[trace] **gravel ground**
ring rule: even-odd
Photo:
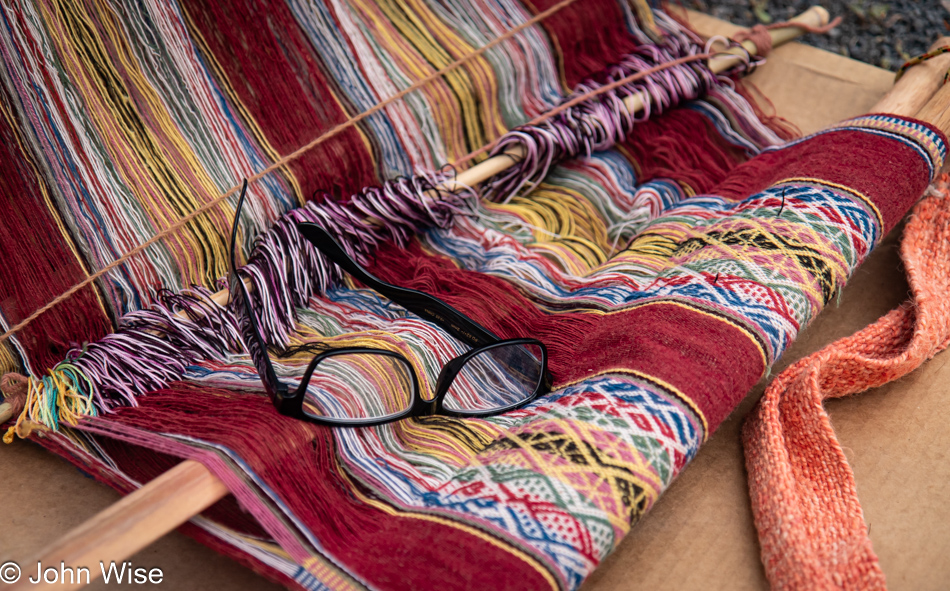
[[[950,0],[904,0],[887,2],[878,0],[677,0],[683,5],[743,26],[783,21],[805,10],[813,4],[822,4],[833,17],[841,15],[844,21],[827,35],[805,35],[800,41],[893,71],[907,60],[926,51],[927,47],[941,35],[950,35]]]

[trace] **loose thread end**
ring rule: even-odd
[[[0,424],[5,423],[22,414],[25,408],[29,381],[27,377],[14,373],[8,373],[0,377],[0,392],[4,397],[4,401],[0,406]],[[8,444],[12,442],[16,429],[15,425],[9,428],[2,438],[3,442]]]
[[[9,372],[0,378],[0,389],[6,398],[0,406],[0,423],[8,422],[16,417],[15,422],[2,437],[4,443],[12,443],[14,436],[24,439],[38,431],[57,430],[62,422],[75,426],[82,417],[97,414],[90,392],[83,389],[81,382],[89,380],[80,374],[76,368],[68,364],[61,364],[49,372],[47,377],[39,379]]]

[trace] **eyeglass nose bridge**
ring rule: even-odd
[[[469,351],[454,358],[444,365],[436,381],[433,399],[429,402],[430,406],[430,414],[444,414],[443,406],[444,400],[452,383],[457,376],[463,365],[472,357],[481,351],[486,347],[481,347]]]

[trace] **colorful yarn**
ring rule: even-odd
[[[872,547],[855,487],[854,476],[823,407],[824,400],[851,395],[900,379],[950,344],[950,311],[944,301],[950,286],[950,235],[950,177],[944,175],[929,194],[915,207],[905,227],[900,250],[913,298],[870,326],[795,363],[776,378],[745,425],[743,435],[751,496],[766,572],[774,589],[885,589],[885,578]]]
[[[542,180],[556,163],[610,148],[630,135],[635,123],[644,121],[686,101],[700,97],[717,82],[716,75],[699,61],[669,68],[638,81],[625,84],[614,90],[578,104],[537,125],[522,126],[509,132],[494,144],[490,157],[510,152],[522,155],[522,160],[487,183],[483,192],[486,198],[503,201],[520,192],[528,192]],[[587,80],[574,90],[574,95],[583,95],[604,84],[622,80],[638,72],[643,72],[663,63],[698,54],[697,37],[683,33],[666,35],[662,45],[639,46],[635,53],[627,55],[622,62],[606,71],[602,81]],[[632,114],[622,100],[631,95],[641,96],[644,108],[641,114]],[[575,96],[568,96],[564,102],[570,102]]]
[[[863,119],[772,151],[779,137],[756,119],[754,108],[724,80],[708,79],[705,97],[642,122],[611,149],[555,166],[531,194],[496,203],[432,191],[442,176],[416,173],[438,169],[548,110],[585,79],[606,82],[627,54],[664,61],[625,2],[590,0],[580,3],[399,2],[295,2],[238,0],[226,7],[197,2],[81,5],[49,1],[0,8],[1,85],[9,98],[7,148],[23,180],[10,211],[36,212],[27,219],[0,216],[4,253],[21,257],[20,238],[36,219],[49,252],[79,262],[34,300],[1,282],[4,326],[14,325],[83,277],[103,273],[86,303],[50,330],[75,348],[52,361],[32,321],[11,340],[31,363],[31,394],[18,433],[43,423],[49,430],[35,440],[126,493],[187,457],[201,461],[234,493],[188,525],[187,532],[273,579],[298,588],[577,588],[651,506],[708,437],[922,191],[945,156],[945,138],[922,123],[885,117]],[[274,167],[251,186],[240,241],[249,256],[243,269],[282,380],[297,381],[315,349],[368,344],[404,353],[429,389],[443,363],[465,348],[438,328],[340,276],[295,236],[295,220],[326,224],[378,277],[438,295],[503,337],[534,335],[549,345],[555,390],[519,411],[476,421],[436,417],[362,429],[329,429],[277,415],[245,350],[231,308],[209,300],[224,274],[229,186]],[[691,87],[685,70],[643,81],[643,88],[678,102]],[[702,50],[680,26],[657,11],[652,26],[689,56]],[[55,271],[53,254],[39,253],[18,268],[26,275]],[[548,15],[475,56],[476,49],[538,14]],[[110,316],[121,318],[114,333],[105,335]],[[404,100],[381,104],[413,87]]]
[[[483,586],[513,585],[514,577],[545,587],[576,587],[649,507],[713,430],[865,256],[889,220],[880,213],[884,195],[910,203],[918,186],[901,181],[867,195],[816,178],[788,181],[736,202],[709,195],[684,198],[648,223],[625,249],[572,274],[551,254],[565,253],[573,236],[574,267],[585,266],[578,256],[593,243],[579,238],[607,225],[598,215],[567,214],[577,229],[569,231],[554,216],[523,242],[493,229],[516,204],[490,204],[491,224],[483,225],[480,213],[428,231],[402,248],[382,247],[366,262],[382,279],[435,293],[503,337],[531,333],[549,344],[556,391],[524,409],[489,419],[406,421],[374,429],[330,430],[277,416],[264,396],[256,374],[245,355],[198,360],[186,370],[185,379],[138,398],[139,407],[117,409],[107,417],[85,419],[78,427],[97,446],[84,451],[114,461],[115,440],[207,463],[288,555],[285,559],[239,531],[222,537],[236,548],[252,549],[265,573],[291,573],[300,587],[318,580],[330,585],[430,585],[456,577]],[[440,365],[463,348],[452,338],[365,290],[332,287],[324,297],[310,297],[289,340],[290,348],[367,344],[397,349],[411,359],[426,384],[433,384]],[[933,145],[925,171],[944,155],[943,139],[920,124],[890,119],[890,128],[907,130],[906,135],[877,136],[877,123],[853,122],[780,150],[791,163],[810,159],[831,135],[840,150],[887,149],[910,168]],[[405,576],[387,553],[423,560],[430,583]],[[292,382],[310,357],[303,352],[276,359],[279,373]],[[146,480],[154,473],[139,453],[133,466],[122,462],[127,477]],[[479,552],[480,560],[457,561],[459,547]],[[546,232],[560,234],[560,250],[551,250]],[[264,476],[275,463],[282,466],[281,478]],[[548,187],[535,191],[540,214]],[[206,522],[205,532],[223,536],[218,526]],[[432,545],[432,539],[453,539],[453,545]],[[229,512],[213,519],[234,524]],[[700,117],[686,110],[669,117]],[[911,130],[928,130],[919,141]]]
[[[514,7],[515,14],[510,15],[503,12],[497,15],[487,14],[489,20],[494,20],[493,29],[498,27],[497,17],[506,23],[512,20],[524,20],[521,24],[512,27],[476,50],[469,52],[440,70],[432,72],[410,85],[407,80],[398,70],[389,72],[405,82],[405,88],[369,109],[327,129],[322,133],[316,133],[317,137],[263,169],[259,175],[250,175],[240,167],[236,168],[239,176],[263,177],[266,173],[282,170],[286,162],[294,161],[318,146],[338,136],[363,120],[382,110],[387,105],[403,98],[410,101],[414,99],[411,93],[415,91],[428,91],[428,85],[439,80],[443,76],[466,64],[491,50],[502,51],[506,48],[501,44],[517,34],[523,34],[529,43],[540,39],[537,33],[531,27],[568,7],[575,0],[562,0],[529,19],[525,17],[524,11]],[[228,129],[230,123],[238,124],[235,112],[231,111],[218,87],[218,82],[206,79],[213,73],[206,70],[195,71],[195,65],[200,65],[204,62],[199,54],[202,44],[200,36],[193,41],[180,35],[185,29],[179,10],[162,15],[164,19],[170,19],[172,37],[166,40],[159,31],[140,30],[141,24],[148,24],[153,27],[170,24],[160,18],[158,22],[152,22],[152,9],[148,18],[142,17],[135,21],[136,26],[128,30],[145,35],[146,39],[134,39],[128,44],[132,48],[145,47],[157,42],[166,44],[172,48],[185,48],[184,62],[158,62],[157,66],[167,69],[171,64],[179,69],[173,73],[183,80],[197,79],[198,87],[181,88],[183,81],[177,81],[178,87],[173,86],[165,90],[170,96],[188,98],[193,94],[200,97],[212,97],[212,108],[222,108],[225,112],[207,115],[212,121],[206,124],[210,128]],[[153,237],[138,242],[138,246],[128,249],[127,253],[107,264],[80,285],[75,285],[29,316],[22,322],[5,332],[0,340],[4,341],[17,330],[22,330],[25,322],[34,320],[40,314],[44,313],[66,298],[74,296],[78,289],[82,289],[94,279],[111,274],[134,255],[144,252],[154,244],[160,244],[159,239],[175,234],[185,225],[211,210],[224,199],[235,193],[235,186],[231,190],[211,200],[157,233]],[[210,151],[209,155],[227,154],[234,150],[236,145],[249,144],[250,140],[241,129],[236,129],[237,134],[233,140],[226,134],[206,134],[202,137],[214,136],[219,140],[215,151]],[[443,115],[438,109],[433,109],[430,105],[414,103],[418,105],[416,110],[422,119],[419,129],[424,130],[423,136],[437,138],[431,149],[439,149],[438,135],[432,132],[431,120],[433,114]],[[552,60],[525,54],[523,46],[517,45],[516,48],[520,55],[536,60],[537,71],[522,72],[522,81],[530,85],[540,82],[543,89],[545,81],[536,79],[524,80],[524,75],[550,72],[553,76],[553,68],[543,68],[543,64]],[[48,44],[42,36],[44,32],[41,27],[35,31],[39,40],[11,38],[10,43],[16,48],[17,42],[35,52],[35,46]],[[20,99],[24,101],[22,109],[27,112],[38,107],[31,103],[37,98],[21,88]],[[363,55],[362,67],[375,72],[382,72],[378,64],[373,63],[374,55]],[[12,79],[17,80],[26,76],[26,72],[16,72],[16,68],[22,68],[22,64],[11,60],[8,51],[5,55],[13,71]],[[400,148],[412,152],[414,142],[420,141],[418,136],[403,137],[404,142],[402,146],[390,146],[398,151]],[[48,105],[70,104],[71,101],[51,99],[37,103],[43,112]],[[100,63],[91,65],[96,70],[109,70],[107,56],[97,55]],[[605,39],[616,37],[620,29],[608,29],[602,31]],[[199,105],[186,105],[184,110],[193,115],[200,112]],[[531,98],[533,86],[524,87],[521,97]],[[351,18],[344,9],[337,16],[348,23]],[[616,48],[630,44],[615,44],[611,46],[611,57],[617,57]],[[77,168],[77,162],[66,162],[62,165],[72,170]],[[98,221],[105,217],[100,212],[93,210],[94,219]],[[177,52],[157,49],[155,53],[175,55]],[[46,56],[41,54],[31,56],[42,64]],[[31,122],[46,122],[42,116],[32,116]],[[281,69],[275,64],[276,69],[266,67],[268,76]],[[21,36],[27,31],[31,31],[28,25],[17,31]],[[115,187],[118,194],[125,195],[125,187]],[[270,92],[270,87],[262,80],[263,91]],[[143,118],[144,123],[136,123],[136,127],[143,125],[148,128],[148,120]],[[163,13],[168,6],[158,6],[158,12]],[[60,137],[54,130],[49,130],[48,135]],[[69,144],[60,147],[63,151],[68,153]],[[31,7],[16,15],[29,14]],[[145,60],[142,65],[152,65],[152,60]],[[253,18],[252,14],[244,13],[245,18]],[[130,64],[136,60],[123,57]],[[72,112],[71,115],[81,118],[78,112]],[[594,68],[603,67],[606,62],[602,62]],[[257,90],[252,88],[250,92],[256,96]],[[239,105],[236,112],[241,113],[243,108]],[[117,146],[116,150],[123,151],[125,147]],[[166,105],[171,109],[176,109],[176,105]],[[334,30],[334,34],[341,35],[340,30]],[[215,123],[214,118],[226,120]],[[221,84],[228,86],[228,81],[224,80]],[[339,174],[339,170],[333,169],[333,174]],[[432,22],[434,26],[439,27],[439,22]],[[302,128],[314,127],[309,123]],[[94,140],[90,140],[93,145],[99,144]],[[249,26],[240,23],[239,28]],[[284,96],[296,96],[292,92]],[[572,35],[567,35],[563,38],[570,39]],[[55,123],[57,119],[53,118],[50,122]],[[267,152],[266,146],[260,151]],[[253,145],[248,145],[249,149],[254,149]],[[321,131],[318,125],[315,132]],[[252,128],[257,124],[250,122]],[[41,135],[48,132],[40,130]],[[63,90],[57,88],[45,90]],[[91,20],[98,22],[98,17]],[[58,26],[54,19],[53,26]],[[334,178],[332,173],[327,178]],[[246,79],[240,81],[246,84]],[[408,48],[402,47],[403,52]],[[578,15],[571,15],[576,19]],[[424,56],[423,61],[428,64]]]

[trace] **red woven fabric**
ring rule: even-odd
[[[616,62],[619,57],[634,50],[637,44],[630,34],[619,4],[611,0],[586,0],[563,9],[558,18],[545,20],[542,25],[558,48],[559,66],[562,70],[565,87],[568,91],[594,72],[598,72],[608,65]],[[557,4],[558,0],[535,0],[526,4],[533,5],[537,14]],[[590,31],[597,31],[597,35],[591,35]]]
[[[906,212],[910,203],[923,193],[931,176],[923,160],[915,157],[910,145],[900,145],[864,134],[849,134],[837,133],[819,135],[809,138],[805,149],[785,149],[764,153],[737,167],[724,182],[714,189],[714,193],[728,198],[741,199],[787,178],[818,176],[825,182],[838,184],[869,197],[881,213],[884,223],[883,234],[889,232],[900,220]],[[905,179],[905,183],[899,187],[894,187],[894,179]],[[906,118],[910,121],[922,123],[911,118]]]
[[[905,228],[901,251],[913,296],[910,300],[855,335],[840,340],[791,366],[773,382],[744,427],[744,442],[754,516],[762,547],[762,559],[774,589],[883,589],[886,583],[867,533],[853,475],[822,404],[825,399],[850,395],[882,385],[905,375],[946,347],[950,338],[950,308],[945,297],[950,289],[950,176],[942,176],[937,194],[928,196],[916,206]]]
[[[725,180],[737,165],[749,160],[743,150],[729,143],[713,128],[708,119],[697,112],[689,109],[677,109],[664,114],[659,120],[649,120],[639,125],[635,135],[618,144],[618,148],[635,166],[639,175],[644,179],[663,178],[673,179],[696,194],[710,192],[715,185]]]
[[[182,4],[195,38],[202,40],[219,62],[222,76],[226,77],[230,90],[248,111],[267,145],[272,148],[271,159],[290,153],[347,119],[349,115],[337,100],[327,100],[333,93],[318,57],[285,2],[246,0],[227,4],[189,1]],[[300,193],[305,197],[324,192],[340,197],[378,183],[375,161],[356,127],[351,127],[289,164],[302,184]],[[279,42],[273,33],[274,29],[283,32]]]
[[[20,150],[24,140],[11,111],[0,106],[0,244],[4,245],[4,264],[0,266],[0,299],[7,320],[11,325],[21,321],[33,311],[87,276],[74,247],[60,230],[62,218],[53,201],[39,162],[25,158],[28,153]],[[69,307],[63,307],[42,316],[20,333],[19,340],[37,372],[53,367],[63,359],[70,348],[83,341],[100,339],[111,330],[110,322],[93,289],[89,287],[76,294]],[[0,105],[12,105],[12,99],[0,84]]]

